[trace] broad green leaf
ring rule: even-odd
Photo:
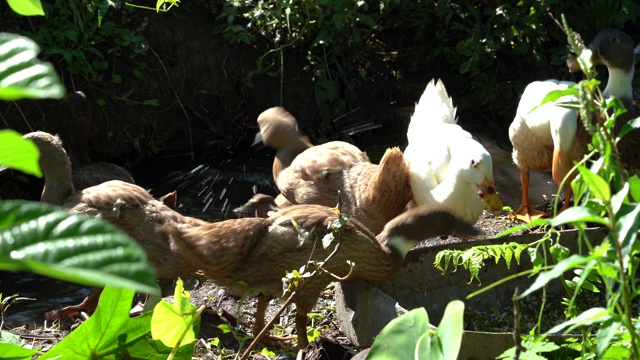
[[[135,356],[130,352],[130,348],[137,342],[151,342],[148,337],[151,318],[151,313],[144,314],[136,317],[130,317],[131,306],[134,294],[133,290],[111,288],[107,285],[101,295],[98,308],[91,317],[40,358],[42,360],[58,358],[64,359],[87,358],[113,359],[122,358],[125,353],[130,358],[150,358]]]
[[[578,327],[583,326],[589,326],[598,323],[602,323],[611,319],[611,316],[606,308],[599,307],[595,307],[587,310],[575,317],[565,322],[555,326],[546,333],[551,334],[558,333],[564,330],[565,333],[567,333]]]
[[[625,268],[625,271],[631,256],[634,244],[636,240],[638,230],[640,223],[640,204],[637,203],[633,204],[623,204],[615,215],[616,219],[615,225],[618,236],[618,241],[620,241],[622,247],[621,252],[623,258],[623,264]]]
[[[521,299],[541,288],[553,280],[561,276],[564,272],[574,268],[576,268],[590,261],[591,258],[576,254],[571,256],[558,262],[551,270],[540,273],[532,285],[525,291],[516,298]]]
[[[608,219],[601,216],[594,210],[590,208],[582,207],[571,207],[561,213],[555,217],[547,221],[548,224],[553,227],[569,223],[580,222],[591,222],[601,224],[608,227],[610,223]]]
[[[39,156],[39,151],[37,147],[32,141],[22,138],[22,135],[12,130],[0,130],[0,165],[19,170],[25,173],[41,177],[42,175],[38,162]]]
[[[7,0],[8,3],[12,10],[20,15],[25,16],[31,16],[38,15],[45,16],[40,0]]]
[[[630,187],[630,193],[633,198],[634,202],[640,202],[640,178],[636,175],[635,175],[630,178],[628,182]]]
[[[609,185],[604,179],[597,174],[592,172],[588,169],[581,165],[577,165],[578,169],[582,178],[587,184],[590,190],[596,198],[603,200],[605,203],[610,201],[611,197],[611,193]]]
[[[609,346],[610,343],[616,334],[618,330],[622,325],[620,321],[618,321],[613,318],[603,323],[601,327],[598,331],[596,335],[596,347],[598,355],[603,354]]]
[[[82,215],[71,214],[65,210],[44,203],[17,201],[0,201],[0,270],[27,271],[68,281],[95,286],[112,285],[118,287],[130,288],[153,294],[160,293],[155,284],[155,272],[146,261],[146,252],[127,235],[105,221]]]
[[[464,330],[464,323],[463,319],[464,311],[464,303],[459,300],[450,301],[446,308],[441,321],[436,332],[437,336],[442,347],[442,355],[444,360],[457,360]]]
[[[374,342],[368,355],[367,359],[401,359],[414,360],[414,356],[416,345],[423,334],[429,331],[430,327],[427,313],[424,308],[416,308],[389,322],[380,333]],[[424,338],[422,342],[427,341]]]
[[[638,117],[624,124],[616,138],[616,142],[620,140],[623,136],[627,134],[628,132],[640,127],[640,117]]]
[[[67,94],[53,66],[49,63],[41,62],[37,59],[37,54],[40,50],[37,44],[30,39],[19,35],[7,33],[0,33],[0,100],[10,101],[25,98],[35,99],[54,98],[61,99]]]
[[[166,347],[173,347],[179,342],[182,344],[193,344],[195,347],[196,336],[196,332],[194,328],[194,323],[199,320],[199,314],[195,313],[196,308],[189,302],[190,294],[183,289],[182,281],[178,280],[175,288],[174,303],[172,304],[164,300],[157,304],[154,309],[151,324],[151,331],[153,339],[160,340]]]
[[[0,354],[2,359],[21,360],[31,360],[38,351],[38,349],[28,349],[14,344],[6,343],[0,343]],[[3,336],[8,332],[3,332]]]

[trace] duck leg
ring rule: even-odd
[[[266,295],[260,294],[258,297],[258,302],[255,314],[255,320],[253,329],[253,333],[254,337],[259,335],[265,326],[265,314],[269,304],[271,297]],[[268,335],[268,329],[266,333],[259,341],[272,346],[290,343],[294,337],[280,337]]]
[[[45,319],[49,321],[53,321],[58,319],[79,316],[82,311],[87,312],[93,312],[96,308],[98,304],[100,295],[101,295],[103,288],[99,288],[93,292],[83,300],[80,304],[68,306],[58,310],[53,310],[48,312],[44,314]]]
[[[530,177],[528,169],[527,171],[521,170],[520,173],[522,188],[522,199],[520,207],[515,212],[515,218],[521,221],[525,222],[529,222],[538,218],[549,216],[545,212],[534,209],[528,195],[528,190]]]

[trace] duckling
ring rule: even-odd
[[[513,160],[520,170],[522,187],[522,199],[520,207],[515,213],[515,217],[519,220],[527,222],[548,214],[534,209],[528,195],[529,175],[530,170],[552,171],[553,180],[558,184],[563,180],[573,166],[573,162],[581,159],[587,151],[587,146],[591,138],[581,122],[576,111],[560,107],[550,103],[539,106],[546,95],[552,90],[563,90],[573,83],[551,79],[550,80],[533,82],[526,87],[519,103],[515,118],[509,128],[509,135],[513,148]],[[608,96],[613,95],[623,100],[632,98],[631,84],[633,76],[635,59],[633,43],[630,37],[622,31],[607,29],[600,32],[589,46],[593,54],[594,63],[602,63],[608,67],[610,76],[603,95]],[[566,199],[560,211],[568,208],[571,195],[570,178],[565,187]],[[637,152],[625,151],[628,155],[625,159],[631,161],[637,158]],[[573,96],[561,100],[576,100]],[[624,119],[617,126],[622,126]],[[626,141],[634,137],[630,136]]]
[[[282,295],[282,278],[287,271],[298,270],[312,262],[324,262],[337,245],[331,245],[326,248],[321,245],[321,240],[328,236],[334,236],[333,244],[339,239],[339,247],[331,259],[322,264],[323,270],[306,279],[296,291],[296,329],[298,336],[298,348],[303,349],[309,344],[306,335],[307,314],[315,304],[321,292],[336,276],[356,280],[382,281],[393,276],[401,266],[406,253],[421,240],[443,234],[453,234],[476,236],[481,232],[452,214],[435,206],[422,206],[409,210],[390,221],[378,236],[354,218],[349,219],[338,231],[331,226],[339,217],[334,210],[324,205],[293,205],[280,210],[268,218],[243,218],[196,226],[178,226],[170,224],[165,227],[175,238],[181,252],[218,285],[228,288],[234,294],[241,297],[246,289],[239,284],[243,281],[252,289],[260,289],[253,331],[255,335],[265,326],[264,315],[270,297]]]
[[[92,114],[91,107],[85,95],[82,91],[76,91],[68,94],[68,98],[66,106],[66,112],[69,122],[69,133],[70,139],[66,143],[72,163],[72,177],[75,188],[79,190],[111,180],[118,180],[135,183],[133,177],[130,172],[118,165],[106,162],[92,162],[89,156],[89,147],[90,131],[92,123]]]
[[[291,114],[281,107],[274,107],[263,112],[258,118],[258,124],[261,130],[257,135],[254,144],[261,141],[266,145],[277,150],[272,169],[274,180],[280,193],[292,204],[314,203],[332,206],[337,203],[337,194],[324,186],[328,175],[344,170],[360,162],[368,162],[368,156],[355,146],[344,141],[334,141],[315,146],[308,139],[300,130],[297,121]]]
[[[464,221],[473,224],[479,219],[485,207],[493,213],[501,212],[503,204],[495,188],[492,159],[488,151],[467,132],[458,125],[455,116],[456,110],[441,80],[433,80],[429,83],[416,106],[407,131],[408,145],[403,153],[410,171],[410,182],[413,195],[413,203],[418,205],[429,204],[438,204],[459,217]]]

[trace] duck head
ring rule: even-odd
[[[281,107],[273,107],[261,113],[257,120],[260,131],[257,133],[253,144],[255,145],[261,142],[265,145],[274,149],[280,149],[285,147],[289,144],[304,141],[308,142],[308,138],[303,134],[296,119],[288,111]]]
[[[635,48],[632,38],[621,30],[615,29],[606,29],[599,32],[589,46],[592,53],[591,58],[592,62],[596,65],[603,65],[607,66],[609,73],[609,79],[606,87],[603,93],[606,96],[615,96],[622,99],[630,99],[632,95],[632,81],[635,63],[640,59],[640,46]]]
[[[462,171],[461,176],[467,177],[468,181],[476,186],[478,195],[484,204],[485,208],[492,213],[496,214],[502,212],[503,206],[502,200],[496,190],[493,172],[492,157],[482,145],[472,138],[460,139],[464,146],[458,148],[465,153],[459,154],[461,161],[467,161],[466,166],[461,167]]]

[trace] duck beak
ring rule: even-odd
[[[503,205],[502,201],[495,188],[494,181],[489,180],[486,176],[483,181],[480,185],[477,185],[478,190],[478,194],[481,198],[487,209],[493,214],[497,214],[503,211]]]
[[[265,146],[262,136],[260,132],[259,132],[257,133],[256,134],[253,143],[252,142],[251,147],[256,147],[259,149],[260,149]]]

